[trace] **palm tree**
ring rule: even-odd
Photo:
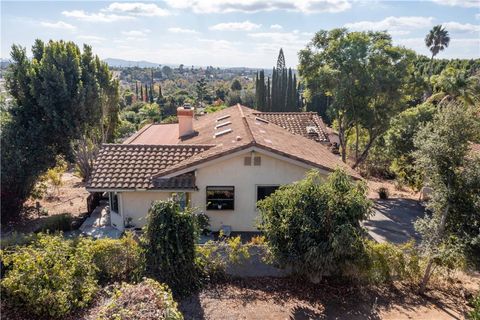
[[[430,31],[425,38],[425,43],[426,45],[432,53],[431,61],[433,61],[433,58],[441,51],[448,47],[450,40],[449,34],[447,30],[441,25],[436,25]],[[430,75],[431,71],[432,63],[430,63]]]

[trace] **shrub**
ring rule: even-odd
[[[207,241],[205,244],[196,246],[196,264],[200,270],[202,279],[208,281],[217,281],[225,278],[226,276],[225,272],[226,268],[226,261],[221,254],[220,247],[218,243],[213,241]]]
[[[378,194],[380,199],[385,200],[389,198],[389,193],[388,189],[384,187],[380,187],[378,190]]]
[[[157,201],[153,203],[149,211],[143,239],[145,251],[147,272],[161,281],[167,284],[173,290],[174,294],[182,296],[190,294],[192,290],[199,289],[199,273],[195,261],[196,223],[195,218],[189,211],[181,212],[178,203],[172,200],[165,201]]]
[[[91,263],[92,257],[92,252],[84,239],[79,240],[76,244],[73,240],[64,240],[62,235],[48,235],[40,234],[37,241],[25,247],[17,247],[14,252],[2,253],[3,262],[9,270],[1,282],[2,290],[7,300],[12,306],[25,309],[29,313],[39,316],[57,318],[64,316],[74,309],[86,306],[92,299],[97,289],[97,283],[95,279],[95,266]]]
[[[119,289],[115,290],[113,297],[107,305],[101,308],[98,320],[132,320],[136,319],[147,320],[179,320],[184,318],[177,308],[177,303],[173,300],[172,295],[168,287],[151,279],[147,279],[137,284],[123,284]]]
[[[480,320],[480,290],[474,298],[473,297],[471,304],[472,302],[473,309],[469,314],[469,318],[472,320]]]
[[[98,278],[101,283],[105,283],[117,281],[129,281],[139,279],[142,273],[144,265],[144,257],[140,245],[134,238],[133,233],[127,232],[123,238],[117,240],[111,239],[99,239],[91,242],[93,254],[93,262],[98,270]]]
[[[61,213],[63,214],[54,215],[46,217],[41,220],[41,224],[35,232],[49,232],[64,231],[68,231],[72,230],[72,223],[74,219],[70,213]]]
[[[235,236],[237,237],[231,237],[226,239],[227,248],[228,260],[232,263],[238,263],[243,260],[247,259],[250,257],[248,249],[248,246],[243,245],[241,241],[241,237],[239,236]]]
[[[195,216],[197,224],[197,227],[201,234],[203,235],[207,235],[211,232],[210,229],[210,218],[204,213],[196,213]]]
[[[305,179],[290,185],[283,186],[270,196],[258,203],[262,219],[260,227],[264,232],[269,249],[275,259],[283,266],[291,266],[298,274],[310,276],[312,280],[318,280],[321,276],[326,274],[341,273],[347,262],[357,260],[364,252],[362,237],[364,230],[360,225],[360,221],[366,219],[370,213],[371,202],[366,196],[367,189],[365,183],[354,183],[342,170],[336,170],[325,179],[318,171],[312,170],[307,175]]]
[[[249,244],[252,245],[266,245],[266,240],[265,236],[261,235],[256,235],[251,238]]]

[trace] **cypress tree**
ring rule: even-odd
[[[255,76],[255,106],[257,110],[260,110],[260,92],[259,81],[258,70]]]
[[[148,88],[147,84],[145,84],[144,93],[143,101],[146,102],[148,102]]]
[[[265,79],[264,70],[261,70],[260,73],[260,77],[259,79],[261,91],[260,96],[261,110],[264,111],[266,110],[266,96]]]
[[[138,83],[139,82],[135,81],[135,93],[136,97],[135,95],[136,100],[138,100],[138,94],[139,96],[138,87]]]
[[[149,102],[152,103],[154,102],[153,89],[153,85],[150,85],[149,96]]]
[[[277,108],[277,74],[276,69],[274,66],[272,73],[271,95],[271,103],[270,110],[273,111],[279,111],[275,108]]]
[[[293,98],[292,91],[293,81],[291,68],[289,68],[288,72],[288,76],[286,92],[286,106],[285,110],[288,111],[292,111],[294,110],[293,103]]]
[[[271,102],[271,98],[270,77],[268,77],[267,80],[266,97],[266,111],[270,111],[272,110],[271,107],[272,107]]]
[[[140,87],[140,91],[141,101],[144,101],[143,86],[141,83]]]

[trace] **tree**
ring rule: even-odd
[[[232,82],[231,86],[231,90],[234,91],[240,91],[242,90],[242,86],[239,80],[237,79],[236,79]]]
[[[138,87],[138,83],[139,82],[135,81],[135,97],[137,101],[138,99],[139,92]]]
[[[436,25],[428,33],[425,38],[425,44],[429,49],[432,53],[431,60],[441,51],[448,47],[450,40],[449,33],[445,28],[440,25]]]
[[[17,218],[24,202],[30,194],[39,176],[55,165],[56,155],[63,155],[68,159],[73,159],[71,142],[86,132],[99,136],[101,141],[112,141],[118,120],[118,106],[119,100],[118,81],[114,80],[106,64],[93,55],[90,46],[84,46],[83,53],[73,42],[51,41],[47,43],[37,40],[32,48],[33,57],[31,61],[27,56],[26,49],[16,45],[12,45],[11,58],[12,62],[6,75],[6,86],[15,103],[8,111],[8,121],[3,124],[1,135],[1,168],[2,202],[1,211],[4,221]]]
[[[415,138],[414,142],[417,149],[415,153],[416,165],[428,178],[427,185],[432,188],[432,195],[427,207],[432,211],[432,215],[416,220],[415,227],[422,236],[421,247],[429,257],[426,269],[420,285],[420,293],[424,292],[432,273],[434,264],[441,256],[444,250],[449,244],[450,235],[454,235],[460,239],[467,241],[480,237],[478,226],[480,222],[480,157],[470,154],[470,141],[477,141],[480,137],[480,121],[473,110],[458,103],[451,103],[446,106],[442,106],[435,116],[433,121],[426,124],[419,132]]]
[[[332,100],[328,107],[328,112],[338,128],[342,160],[346,163],[347,151],[347,139],[354,133],[354,169],[366,159],[369,151],[376,139],[384,133],[388,128],[389,119],[400,111],[404,104],[402,88],[405,78],[411,70],[414,53],[401,47],[392,46],[391,36],[383,32],[349,32],[345,29],[334,29],[330,31],[318,31],[309,45],[299,53],[300,60],[299,73],[303,79],[306,86],[304,97],[311,102],[315,96],[319,94],[330,96]],[[366,132],[366,142],[362,142],[359,138],[362,130]]]
[[[257,75],[255,93],[255,105],[256,109],[262,111],[266,111],[266,102],[267,98],[266,94],[265,79],[264,72],[262,69]]]
[[[440,103],[448,101],[457,100],[472,106],[480,103],[480,74],[474,75],[470,75],[466,70],[454,68],[453,66],[449,66],[442,71],[439,75],[435,75],[430,78],[435,92],[429,99],[429,101],[436,101],[440,100]]]
[[[201,107],[202,106],[203,106],[204,99],[207,93],[207,84],[205,80],[206,79],[202,77],[202,78],[198,80],[196,84],[196,89],[197,101]]]
[[[308,276],[313,280],[317,280],[326,274],[341,274],[344,267],[362,256],[363,250],[362,236],[365,232],[360,222],[368,217],[371,205],[371,201],[367,199],[367,187],[363,182],[355,183],[342,170],[337,170],[329,175],[326,179],[317,171],[311,170],[304,180],[283,186],[270,196],[258,203],[262,221],[260,227],[266,237],[269,248],[274,257],[281,265],[292,267],[295,272]]]
[[[277,70],[279,70],[283,71],[285,68],[285,59],[284,55],[283,50],[281,47],[279,53],[277,60]]]
[[[141,97],[140,99],[143,103],[144,99],[143,86],[144,85],[140,84],[140,95]]]

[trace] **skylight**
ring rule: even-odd
[[[220,117],[216,119],[217,122],[221,121],[230,117],[230,115],[226,115],[221,117]]]
[[[231,121],[226,121],[228,122],[221,123],[215,126],[216,129],[223,127],[227,125],[231,124]]]
[[[231,130],[233,129],[227,129],[219,132],[217,132],[214,134],[214,138],[215,138],[228,133],[233,131]]]

